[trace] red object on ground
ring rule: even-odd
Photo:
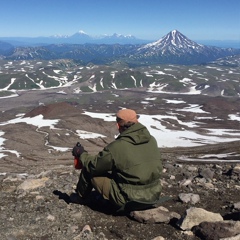
[[[74,165],[75,169],[82,169],[83,166],[79,158],[75,157],[74,160]]]

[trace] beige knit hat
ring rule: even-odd
[[[135,111],[130,109],[121,109],[123,110],[119,110],[117,113],[117,118],[119,118],[127,122],[131,122],[134,123],[138,122],[138,117]]]

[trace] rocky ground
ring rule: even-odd
[[[119,216],[115,215],[109,205],[103,202],[98,203],[93,196],[91,201],[86,205],[82,205],[71,203],[69,197],[74,190],[79,174],[79,170],[75,170],[72,165],[57,165],[48,169],[43,170],[41,166],[31,170],[26,174],[8,173],[5,175],[0,176],[1,184],[1,196],[0,200],[1,210],[1,221],[0,225],[1,233],[1,239],[15,240],[38,239],[128,239],[134,240],[141,239],[153,239],[160,236],[166,239],[221,239],[219,238],[204,238],[198,237],[190,230],[182,230],[177,224],[177,219],[172,218],[170,221],[153,223],[152,221],[140,222],[128,216],[121,215]],[[239,203],[240,183],[240,164],[204,164],[198,163],[190,164],[178,163],[169,159],[167,155],[163,154],[163,159],[164,169],[161,182],[163,187],[162,196],[170,196],[171,199],[161,204],[171,212],[175,212],[182,217],[190,207],[194,207],[203,209],[207,211],[220,214],[224,220],[239,220],[240,214]],[[190,199],[186,200],[180,198],[182,193],[189,194],[194,194],[199,196],[196,201]],[[90,226],[92,232],[89,234],[82,232],[86,225]]]
[[[83,96],[81,102],[70,99],[57,104],[38,107],[39,101],[52,103],[60,99],[51,93],[41,93],[35,95],[34,102],[32,92],[28,97],[15,99],[3,101],[1,117],[1,122],[14,118],[16,114],[23,113],[27,116],[35,116],[41,113],[48,119],[62,119],[55,130],[41,127],[41,132],[36,131],[36,127],[23,123],[1,126],[1,130],[5,132],[5,148],[15,150],[21,153],[20,158],[10,152],[0,161],[0,197],[1,219],[0,225],[1,239],[5,240],[48,239],[64,240],[69,239],[98,239],[151,240],[156,239],[176,240],[213,239],[227,239],[240,234],[239,222],[240,218],[240,168],[239,163],[240,141],[219,144],[205,145],[199,147],[160,149],[164,166],[161,181],[163,189],[162,196],[172,197],[160,205],[169,211],[168,218],[159,220],[163,213],[157,213],[158,218],[146,216],[142,218],[137,215],[116,215],[112,210],[109,204],[103,201],[97,201],[95,193],[86,205],[71,203],[69,196],[74,191],[80,171],[74,169],[71,148],[75,143],[77,138],[73,131],[77,129],[101,133],[108,136],[107,138],[89,139],[82,140],[82,144],[90,153],[95,154],[111,141],[116,133],[115,123],[96,120],[80,114],[85,109],[102,112],[116,112],[117,106],[131,107],[140,112],[154,113],[155,111],[164,112],[163,106],[161,102],[156,103],[156,107],[143,109],[136,97],[135,93],[126,93],[124,100],[107,105],[105,100],[94,95]],[[240,112],[238,99],[195,97],[188,96],[188,101],[202,104],[205,110],[210,111],[213,116],[222,117],[224,126],[231,127],[226,120],[225,114]],[[188,210],[194,208],[205,213],[206,220],[209,212],[219,214],[213,222],[218,222],[220,215],[224,224],[228,221],[234,221],[234,227],[229,225],[226,229],[221,225],[213,225],[201,226],[199,222],[194,224],[199,228],[184,227],[180,224]],[[206,153],[217,154],[235,153],[234,158],[226,157],[225,162],[217,162],[213,159],[206,163],[197,157]],[[66,152],[50,150],[50,145],[70,148]],[[208,120],[204,123],[210,126],[220,126],[220,122]],[[239,129],[239,122],[233,121],[231,125],[233,129]],[[194,118],[191,114],[185,117]],[[190,158],[189,162],[183,161]],[[193,223],[193,218],[188,222]],[[198,217],[202,214],[198,212]]]

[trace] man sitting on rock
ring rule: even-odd
[[[100,152],[95,156],[89,155],[79,143],[73,148],[72,153],[75,158],[75,168],[82,168],[77,186],[76,191],[80,198],[79,200],[88,198],[93,188],[103,196],[103,198],[108,200],[118,209],[126,210],[127,203],[130,212],[137,206],[144,208],[158,201],[161,191],[160,176],[162,169],[162,163],[160,157],[160,152],[155,139],[149,132],[145,126],[138,122],[138,117],[135,111],[130,109],[122,109],[117,112],[116,117],[117,125],[120,133],[116,139],[108,145]]]

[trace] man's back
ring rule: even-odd
[[[158,199],[161,191],[160,176],[162,169],[162,165],[160,157],[160,152],[157,146],[156,140],[151,136],[146,127],[139,123],[138,122],[119,135],[117,139],[107,147],[111,153],[114,160],[114,168],[112,174],[116,185],[114,191],[120,191],[124,195],[127,201],[133,200],[138,201],[154,201]]]

